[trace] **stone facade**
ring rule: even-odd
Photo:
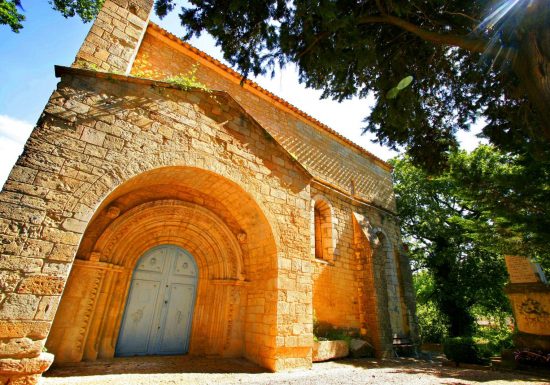
[[[113,357],[137,260],[154,246],[171,244],[192,253],[199,271],[188,354],[244,357],[271,370],[311,367],[314,316],[318,322],[355,331],[374,345],[379,356],[390,355],[393,334],[416,336],[411,276],[408,261],[401,247],[389,166],[292,106],[249,81],[241,87],[239,75],[147,21],[153,1],[107,0],[78,54],[73,68],[57,67],[56,74],[61,79],[0,195],[0,384],[33,384],[52,362],[74,362]],[[184,90],[162,81],[166,76],[187,72],[198,61],[197,78],[214,91]]]

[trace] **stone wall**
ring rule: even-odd
[[[131,264],[118,261],[114,250],[101,255],[90,251],[88,240],[97,238],[103,225],[96,226],[102,214],[113,208],[108,205],[118,199],[140,199],[140,191],[154,191],[157,185],[181,186],[181,190],[198,191],[212,202],[212,212],[226,218],[235,239],[246,233],[245,277],[210,275],[209,280],[231,278],[248,281],[246,292],[234,311],[246,330],[241,350],[244,356],[274,370],[311,365],[311,312],[304,304],[311,304],[309,209],[309,174],[226,94],[183,91],[145,81],[129,81],[124,77],[80,70],[64,69],[59,87],[52,96],[37,127],[33,132],[0,195],[0,231],[2,235],[0,266],[3,282],[0,313],[3,346],[17,346],[17,351],[2,349],[5,357],[38,357],[42,348],[84,231],[88,228],[74,272],[100,265],[89,278],[92,292],[111,285],[100,270],[127,277]],[[67,289],[67,314],[82,311],[82,320],[91,315],[88,306],[96,306],[100,296],[84,298],[77,293],[87,287],[83,280],[78,290]],[[77,347],[84,351],[87,345],[81,330],[75,330],[68,335],[83,343]],[[184,196],[170,195],[161,189],[155,199],[177,198],[185,200]],[[84,334],[97,327],[97,318],[91,317]],[[56,347],[56,339],[66,335],[54,332],[48,345]],[[230,338],[226,349],[239,349]],[[293,269],[301,265],[300,283]],[[217,318],[220,325],[228,320],[222,315]],[[124,288],[124,278],[115,286]]]
[[[354,194],[368,202],[391,211],[395,211],[395,203],[389,165],[331,133],[319,123],[314,123],[314,119],[305,118],[305,114],[299,113],[285,102],[262,90],[257,85],[246,83],[241,86],[241,76],[203,53],[195,49],[150,23],[130,73],[162,80],[168,76],[188,73],[197,62],[197,79],[213,89],[227,91],[301,163],[313,176],[350,194]]]
[[[89,32],[75,59],[75,65],[113,72],[124,73],[128,72],[136,54],[136,49],[139,45],[143,37],[153,3],[153,0],[107,0],[104,4]]]
[[[335,190],[315,181],[311,188],[313,199],[321,199],[331,205],[333,233],[335,247],[332,260],[327,261],[315,259],[314,244],[310,253],[314,262],[313,279],[314,283],[313,298],[313,305],[317,321],[321,324],[331,325],[336,328],[353,329],[375,344],[378,356],[387,356],[391,354],[393,334],[417,336],[414,316],[414,297],[412,291],[412,277],[407,256],[399,251],[401,246],[399,228],[395,216]],[[378,233],[385,233],[385,242],[381,244]],[[357,216],[364,221],[358,224]]]

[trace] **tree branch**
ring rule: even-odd
[[[299,58],[303,56],[313,49],[313,47],[319,43],[319,41],[330,35],[330,32],[325,31],[317,36],[313,42],[300,53],[297,56],[297,58]]]
[[[445,11],[444,13],[455,16],[461,16],[468,19],[477,24],[481,23],[480,22],[480,20],[478,20],[473,17],[463,13],[459,12],[453,12]]]
[[[358,24],[373,24],[377,23],[382,24],[388,24],[396,26],[419,37],[424,40],[440,45],[445,45],[457,47],[473,52],[484,53],[488,45],[488,41],[481,39],[449,34],[445,34],[429,31],[407,21],[391,15],[385,15],[383,16],[364,16],[360,18]]]

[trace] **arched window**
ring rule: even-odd
[[[314,227],[315,249],[315,258],[332,262],[334,249],[333,245],[332,216],[331,208],[328,203],[320,199],[316,199],[314,206]]]

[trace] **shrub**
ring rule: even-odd
[[[487,353],[483,356],[496,356],[500,355],[503,349],[508,349],[513,348],[513,343],[512,339],[513,331],[507,326],[502,327],[492,326],[480,326],[475,335],[476,336],[475,340],[478,346],[483,346],[483,351]]]
[[[457,363],[463,363],[482,364],[487,362],[482,356],[479,348],[471,337],[456,337],[452,338],[447,338],[444,342],[444,353],[448,359]]]
[[[445,318],[432,302],[428,302],[426,303],[417,303],[417,307],[416,311],[418,320],[419,332],[421,338],[424,343],[442,343],[446,336],[448,327],[448,322],[446,322]]]

